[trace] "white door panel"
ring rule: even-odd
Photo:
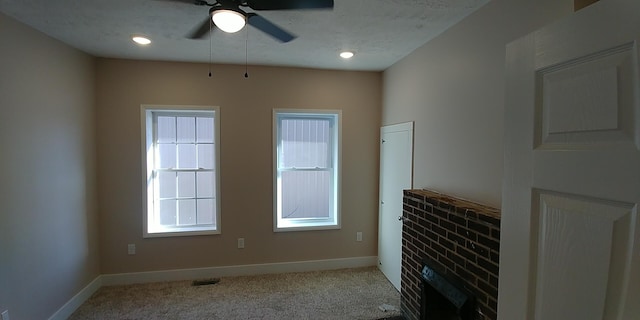
[[[636,211],[635,205],[536,190],[533,198],[539,206],[534,206],[532,212],[533,241],[538,243],[532,255],[537,258],[537,264],[532,267],[532,274],[536,277],[535,298],[535,319],[617,319],[620,312],[618,303],[626,284],[624,280],[631,271],[628,262],[630,258],[628,249],[632,246],[633,235],[629,232],[635,229]]]
[[[402,253],[402,221],[399,219],[402,215],[403,190],[412,188],[413,133],[413,122],[381,127],[380,164],[380,182],[379,231],[378,256],[380,269],[394,286],[400,291],[400,285]]]
[[[507,45],[507,82],[505,116],[505,165],[503,189],[499,302],[498,319],[640,319],[640,222],[637,211],[640,195],[640,86],[639,76],[640,1],[622,0],[603,0],[561,21]]]

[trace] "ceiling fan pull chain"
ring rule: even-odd
[[[245,72],[244,77],[247,78],[249,77],[248,72],[248,44],[249,32],[249,28],[246,28],[246,32],[245,47]]]
[[[210,42],[209,53],[209,74],[208,74],[211,79],[212,73],[211,74],[212,57],[212,23],[213,25],[212,19],[208,19],[209,21],[209,38]]]

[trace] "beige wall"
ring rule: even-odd
[[[94,101],[94,59],[27,27],[0,13],[0,241],[0,311],[9,309],[11,319],[47,319],[82,288],[99,275],[98,237],[95,192]]]
[[[381,73],[332,71],[249,66],[250,79],[243,78],[244,66],[213,66],[213,77],[209,79],[207,64],[197,64],[99,59],[97,65],[98,167],[101,249],[101,270],[103,274],[157,270],[327,259],[377,255],[378,142],[381,104]],[[140,104],[215,105],[221,108],[221,235],[142,239],[142,214]],[[339,109],[343,111],[342,230],[274,233],[272,222],[272,158],[271,125],[273,108]],[[127,255],[127,243],[136,243],[137,255]],[[236,248],[238,237],[245,238],[246,248],[241,250]],[[364,233],[364,242],[355,242],[357,230]]]
[[[550,22],[573,12],[573,0],[493,0],[453,27],[411,54],[384,72],[382,121],[384,125],[415,120],[414,163],[414,187],[432,189],[499,207],[501,202],[503,155],[504,68],[506,44]]]

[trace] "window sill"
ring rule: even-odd
[[[329,223],[281,223],[274,226],[274,232],[284,232],[305,231],[331,230],[341,229],[340,225],[334,222]]]
[[[189,227],[185,228],[158,228],[151,231],[145,231],[142,238],[151,238],[174,237],[190,236],[213,235],[219,234],[221,233],[219,229],[214,229],[210,227]]]

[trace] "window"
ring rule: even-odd
[[[145,237],[177,236],[220,233],[220,214],[218,161],[219,157],[219,109],[211,107],[142,106],[144,185],[145,207],[143,216]]]
[[[281,231],[332,229],[340,229],[340,203],[339,199],[340,173],[340,111],[306,111],[274,110],[274,231]]]

